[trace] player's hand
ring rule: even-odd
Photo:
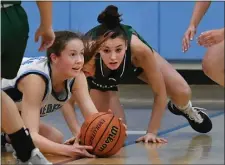
[[[69,145],[73,145],[74,143],[78,143],[79,144],[81,136],[81,133],[77,133],[77,135],[72,137],[64,142],[64,144]]]
[[[209,47],[219,43],[224,40],[224,28],[220,29],[213,30],[207,31],[206,31],[200,34],[200,35],[197,39],[197,41],[200,46]]]
[[[147,133],[147,134],[137,139],[136,142],[141,142],[141,141],[146,143],[150,142],[157,143],[167,143],[167,140],[166,139],[157,137],[155,134],[151,133]]]
[[[80,145],[77,143],[72,144],[74,145],[66,145],[67,148],[68,146],[68,151],[67,156],[69,156],[73,158],[79,158],[77,157],[82,158],[86,157],[91,158],[95,158],[96,156],[91,154],[87,152],[87,150],[91,150],[94,148],[91,146]]]
[[[43,51],[50,47],[53,43],[55,39],[55,34],[52,28],[53,27],[45,27],[41,25],[40,25],[35,34],[35,42],[38,42],[40,36],[41,38],[41,44],[38,50],[41,51]]]
[[[182,51],[185,52],[189,49],[190,45],[190,41],[193,40],[194,36],[196,33],[196,27],[191,25],[192,26],[189,26],[184,35],[182,42]]]
[[[120,118],[118,119],[122,122],[125,129],[126,132],[127,130],[127,125],[124,123],[122,118]],[[113,113],[111,109],[110,110],[109,108],[108,113]],[[127,133],[124,134],[127,136]]]
[[[73,145],[74,143],[77,139],[77,137],[71,137],[71,138],[65,141],[64,144],[69,145]]]
[[[156,150],[160,148],[165,145],[167,144],[165,143],[144,143],[144,147],[149,151]]]

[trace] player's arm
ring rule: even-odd
[[[95,106],[89,94],[87,81],[85,76],[83,72],[81,72],[76,78],[74,84],[72,88],[72,96],[76,101],[81,111],[83,116],[85,119],[89,116],[95,113],[98,113],[98,111]]]
[[[211,3],[210,1],[208,2],[201,1],[197,1],[194,7],[194,8],[191,20],[189,26],[184,34],[182,41],[182,51],[185,52],[190,48],[190,41],[193,40],[195,33],[196,35],[196,30],[201,20],[205,14]]]
[[[80,125],[77,119],[75,111],[75,101],[73,97],[71,97],[63,106],[61,110],[65,119],[70,130],[73,136],[75,137],[79,134],[80,130]]]
[[[66,145],[59,144],[49,140],[43,136],[39,135],[40,113],[41,106],[43,97],[44,97],[45,85],[46,87],[45,81],[38,75],[31,74],[31,75],[26,76],[19,81],[18,88],[23,94],[21,110],[22,114],[22,118],[24,122],[26,127],[29,128],[32,138],[35,144],[40,150],[40,151],[44,153],[57,154],[64,155],[68,155],[68,150]],[[34,87],[38,87],[39,88],[34,88]]]
[[[131,44],[131,50],[133,59],[136,61],[136,66],[142,67],[147,78],[147,82],[151,87],[154,94],[154,100],[153,109],[147,132],[150,133],[157,134],[158,130],[160,127],[161,120],[164,112],[165,110],[167,98],[165,85],[163,77],[159,67],[156,60],[154,56],[154,52],[137,37],[137,36],[133,35],[132,37]]]
[[[207,11],[211,3],[211,1],[197,1],[195,4],[192,16],[190,23],[190,25],[195,27],[196,28],[199,24],[201,20]]]
[[[52,27],[52,1],[36,1],[38,7],[40,12],[40,16],[41,24],[42,26],[48,28]]]

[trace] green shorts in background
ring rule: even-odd
[[[16,77],[18,71],[22,61],[27,44],[29,29],[28,19],[27,15],[25,11],[21,5],[17,3],[9,7],[4,7],[5,1],[4,4],[0,4],[2,5],[1,12],[1,78],[10,79],[12,79]]]

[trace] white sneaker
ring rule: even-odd
[[[7,143],[5,145],[5,151],[8,152],[14,152],[15,151],[11,144]]]
[[[42,164],[51,164],[53,163],[49,162],[39,150],[40,149],[36,148],[32,151],[31,156],[31,158],[26,162],[22,162],[22,161],[18,159],[15,152],[13,152],[13,156],[17,159],[17,164],[25,164],[29,165]]]

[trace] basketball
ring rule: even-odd
[[[82,145],[88,145],[93,147],[93,151],[89,151],[90,153],[95,155],[98,157],[109,157],[115,154],[121,149],[124,144],[126,137],[126,131],[124,126],[123,125],[122,121],[120,121],[117,117],[110,113],[105,113],[101,112],[93,115],[88,118],[83,124],[81,128],[81,134],[80,141]]]

